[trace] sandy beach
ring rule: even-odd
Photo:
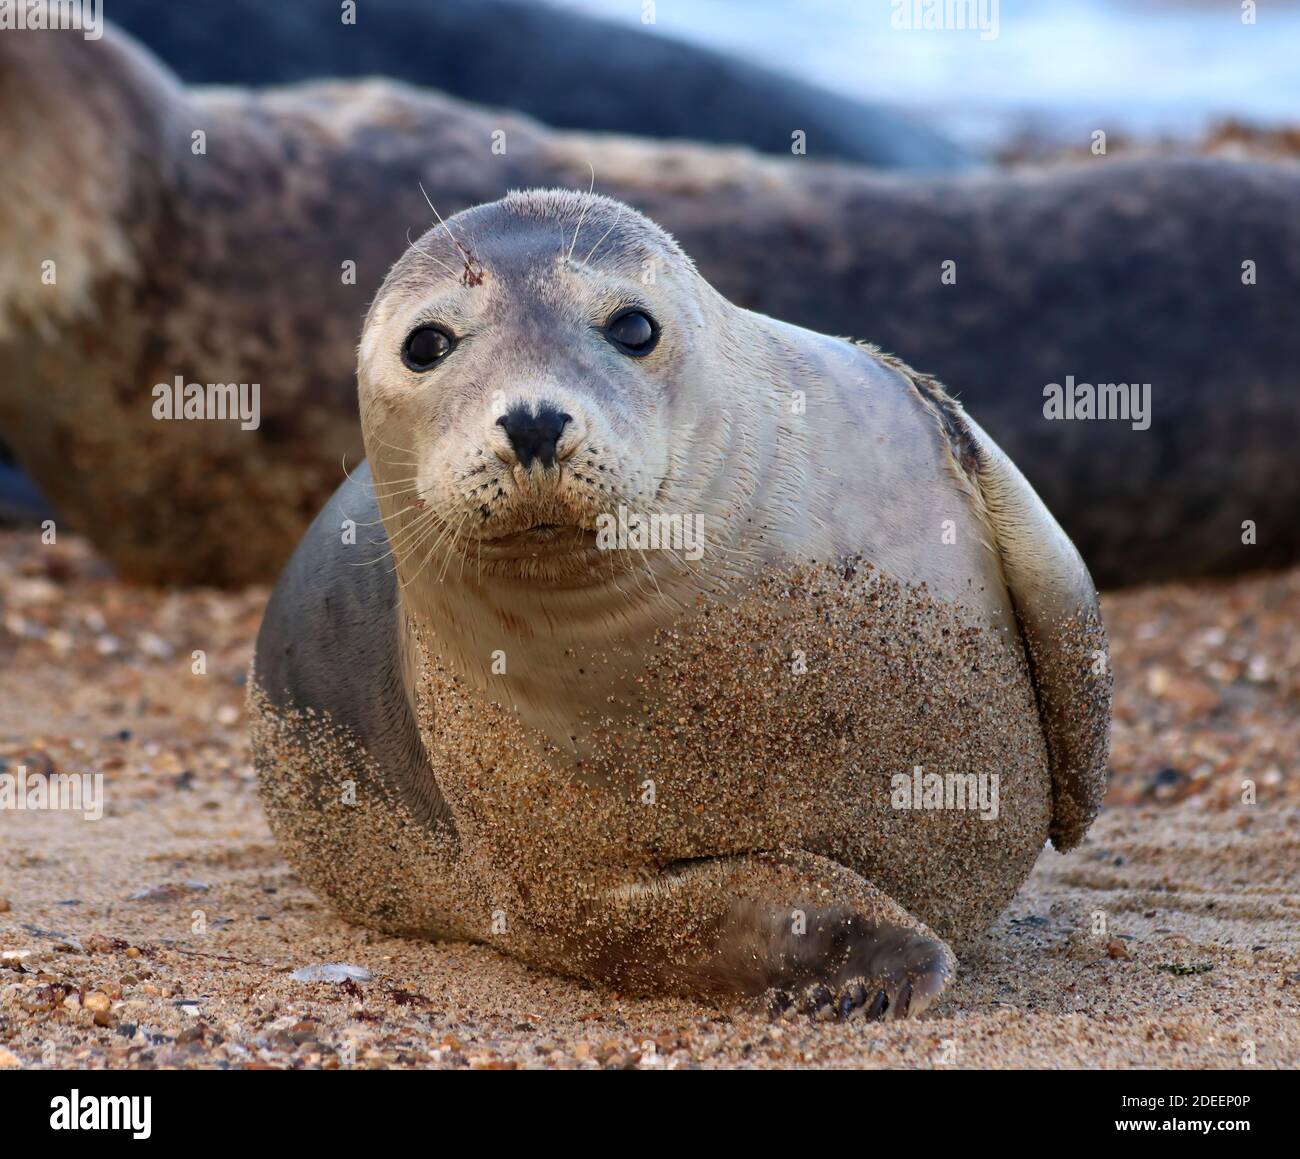
[[[1106,809],[1082,847],[1065,858],[1049,850],[1011,907],[960,965],[958,979],[922,1020],[900,1024],[813,1024],[672,1000],[642,1000],[533,971],[484,947],[417,942],[374,934],[339,920],[296,879],[278,853],[259,806],[243,720],[244,677],[266,592],[156,592],[117,583],[82,540],[62,536],[52,547],[28,531],[0,533],[0,772],[103,773],[105,808],[99,821],[66,811],[0,811],[0,1067],[366,1068],[1015,1067],[1300,1067],[1300,610],[1300,571],[1110,595],[1103,600],[1117,678],[1111,785]],[[293,972],[332,963],[339,981],[298,981]]]

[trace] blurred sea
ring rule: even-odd
[[[890,0],[656,0],[654,31],[728,50],[849,94],[910,106],[973,148],[987,150],[1020,132],[1052,139],[1083,137],[1096,128],[1142,135],[1196,136],[1213,120],[1231,116],[1266,125],[1300,121],[1300,4],[1292,0],[1259,0],[1256,26],[1242,25],[1240,0],[999,0],[996,38],[982,39],[978,30],[895,30]],[[556,0],[564,5],[640,25],[642,0]]]

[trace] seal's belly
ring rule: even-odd
[[[681,860],[790,847],[821,853],[857,870],[944,934],[961,937],[984,927],[1023,881],[1046,838],[1051,804],[1045,745],[1019,638],[977,612],[940,602],[862,567],[856,574],[820,568],[766,576],[743,595],[701,607],[643,648],[574,657],[575,670],[591,675],[593,694],[572,717],[568,739],[529,728],[515,712],[464,685],[434,660],[424,662],[416,697],[438,783],[453,808],[462,842],[483,848],[492,896],[524,905],[538,889],[604,890]]]

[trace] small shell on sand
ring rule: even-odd
[[[364,967],[343,963],[328,963],[306,966],[294,971],[289,975],[293,980],[304,982],[318,982],[341,983],[350,981],[355,982],[369,982],[372,977],[371,972]]]

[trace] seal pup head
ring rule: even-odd
[[[707,480],[707,468],[676,469],[699,443],[699,423],[708,421],[704,335],[727,308],[668,234],[627,206],[604,197],[561,191],[520,192],[461,213],[430,230],[394,265],[370,309],[360,345],[358,381],[364,436],[379,502],[403,584],[454,575],[576,590],[608,581],[643,563],[624,552],[601,551],[597,531],[620,511],[647,515],[687,504]]]

